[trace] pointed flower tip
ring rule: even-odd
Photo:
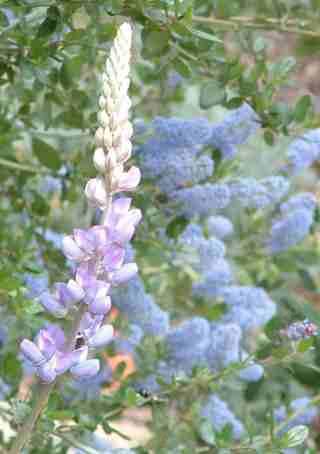
[[[89,342],[89,346],[93,348],[99,348],[104,346],[108,344],[112,339],[114,335],[114,330],[112,325],[104,325],[98,330],[94,336],[90,338]]]
[[[90,378],[94,376],[99,372],[100,366],[99,360],[95,359],[91,359],[89,360],[83,361],[76,365],[71,368],[70,371],[75,378],[78,379],[86,379]]]

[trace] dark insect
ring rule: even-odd
[[[85,344],[85,339],[83,335],[79,332],[80,333],[77,333],[75,341],[75,350],[77,350],[84,346]]]
[[[152,397],[152,392],[151,394],[148,390],[141,388],[142,389],[138,389],[137,392],[140,396],[144,398],[148,398]]]

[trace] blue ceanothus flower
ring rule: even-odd
[[[232,235],[234,232],[234,228],[232,223],[227,217],[221,216],[210,216],[207,220],[207,228],[209,236],[213,236],[219,239],[223,239],[228,237]]]
[[[231,411],[227,404],[216,395],[212,393],[208,398],[207,402],[201,408],[199,416],[210,422],[214,431],[217,432],[221,432],[228,424],[231,428],[233,438],[236,440],[240,439],[244,433],[244,428],[242,424]]]
[[[169,195],[177,189],[196,184],[207,179],[213,174],[214,168],[214,162],[207,154],[200,154],[200,149],[196,147],[170,148],[162,143],[158,138],[152,138],[138,150],[138,155],[140,159],[140,164],[145,178],[152,179],[161,190]]]
[[[288,193],[290,186],[290,182],[285,177],[279,176],[272,176],[258,180],[254,178],[241,178],[229,184],[232,201],[241,206],[244,207],[256,209],[262,209],[278,202]]]
[[[291,197],[285,202],[280,205],[280,212],[283,214],[289,213],[295,210],[304,209],[309,211],[314,212],[317,205],[317,201],[315,195],[311,193],[307,192],[303,192],[295,195]]]
[[[292,401],[287,409],[284,405],[278,408],[274,412],[274,416],[275,420],[279,423],[283,422],[287,417],[289,412],[293,413],[306,407],[307,407],[305,411],[298,416],[292,419],[282,430],[278,435],[280,435],[288,431],[294,427],[300,425],[310,425],[314,420],[318,414],[317,406],[309,406],[311,401],[310,397],[303,397]]]
[[[154,135],[162,145],[172,148],[194,147],[198,145],[202,145],[207,144],[212,132],[210,124],[206,118],[182,119],[173,117],[169,118],[163,117],[157,117],[152,121],[152,126],[154,130]]]
[[[67,383],[65,388],[62,391],[63,396],[66,401],[93,400],[99,399],[103,387],[112,382],[112,371],[110,367],[104,364],[99,371],[95,376],[87,379],[76,380],[72,380]]]
[[[220,287],[224,287],[232,284],[234,279],[232,270],[230,265],[227,260],[223,258],[217,260],[210,265],[206,272],[201,275],[199,282],[195,282],[192,287],[193,295],[209,299],[217,297],[218,290]]]
[[[294,140],[290,145],[288,149],[287,155],[289,163],[290,170],[292,170],[293,174],[297,174],[311,166],[314,162],[318,160],[320,155],[320,128],[318,129],[312,130]]]
[[[240,357],[240,344],[242,335],[240,327],[234,323],[210,323],[210,341],[206,353],[207,367],[213,372],[217,372],[222,369],[235,362],[238,362]]]
[[[252,108],[248,104],[244,104],[240,108],[233,110],[229,115],[228,113],[221,122],[213,125],[210,138],[208,144],[219,150],[224,158],[227,159],[234,157],[238,150],[238,146],[246,142],[248,138],[258,130],[259,126],[259,118]]]
[[[188,218],[192,218],[197,215],[202,217],[206,217],[217,212],[228,206],[230,202],[230,190],[228,184],[220,183],[215,184],[211,183],[206,183],[201,185],[196,185],[192,187],[181,189],[172,193],[172,197],[177,203],[179,212]]]
[[[246,286],[238,286],[234,285],[232,286],[219,288],[217,292],[217,297],[221,299],[226,305],[226,311],[220,320],[223,323],[228,322],[237,324],[244,330],[248,330],[262,326],[268,322],[274,315],[276,311],[276,305],[262,288]]]
[[[114,338],[113,343],[114,348],[117,353],[124,354],[130,354],[135,356],[136,348],[142,340],[144,336],[143,329],[139,326],[134,324],[130,324],[129,329],[129,334],[124,337],[120,334]]]
[[[291,198],[280,206],[281,215],[274,220],[271,227],[270,236],[268,240],[268,249],[274,254],[285,251],[301,242],[309,233],[314,220],[314,213],[316,206],[316,201],[313,195],[308,193],[301,193]]]
[[[119,287],[114,290],[112,294],[112,301],[115,307],[119,309],[121,313],[126,315],[131,323],[136,325],[141,328],[144,333],[149,335],[160,336],[165,335],[169,329],[169,314],[161,309],[154,301],[152,296],[146,293],[145,290],[144,285],[140,277],[137,276],[129,281],[128,285],[124,287]]]
[[[178,326],[170,330],[164,340],[167,350],[167,357],[168,363],[172,368],[186,372],[190,372],[194,366],[205,365],[206,353],[210,343],[210,324],[205,318],[195,317],[185,321]]]
[[[213,237],[205,238],[202,227],[191,222],[179,237],[178,242],[183,248],[181,254],[189,255],[193,253],[195,254],[194,261],[194,269],[201,275],[208,272],[214,263],[224,257],[225,253],[225,246],[223,242]]]

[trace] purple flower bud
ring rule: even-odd
[[[118,188],[113,192],[118,192],[131,191],[135,189],[138,185],[141,179],[141,173],[138,167],[132,166],[129,170],[128,172],[124,172],[119,176],[116,187]]]
[[[55,369],[55,357],[53,357],[50,361],[43,364],[37,368],[37,374],[43,382],[47,383],[51,383],[52,382],[56,379],[57,375],[57,373]]]
[[[27,339],[24,339],[20,344],[20,348],[23,355],[27,360],[34,364],[40,364],[44,362],[45,358],[42,354],[38,347],[31,341]]]
[[[89,306],[89,311],[93,313],[94,314],[107,314],[111,308],[111,300],[109,296],[105,295],[103,291],[99,291]]]
[[[125,249],[118,244],[114,243],[107,248],[106,253],[103,259],[103,264],[107,271],[112,271],[121,267],[123,263],[125,255]]]
[[[42,306],[51,314],[57,317],[65,317],[68,311],[68,309],[56,298],[48,292],[44,292],[46,293],[41,294],[39,298],[39,301]]]
[[[63,239],[62,243],[63,251],[66,257],[70,260],[72,260],[78,262],[84,259],[85,259],[86,255],[85,254],[77,244],[72,237],[73,236],[65,236]]]
[[[70,371],[74,377],[80,379],[84,379],[89,378],[94,376],[99,372],[100,366],[99,360],[95,359],[88,359],[90,360],[83,361],[76,365],[71,368]]]
[[[108,344],[112,339],[114,335],[114,330],[112,326],[113,325],[105,325],[100,328],[99,328],[94,336],[89,339],[88,343],[90,347],[95,348],[99,348],[104,346]]]

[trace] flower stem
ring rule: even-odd
[[[33,409],[31,414],[26,421],[20,430],[19,429],[18,435],[14,442],[9,454],[20,454],[23,448],[29,441],[33,431],[35,425],[40,415],[46,406],[51,392],[55,385],[55,382],[47,384],[39,383],[38,387],[37,398],[36,403]]]

